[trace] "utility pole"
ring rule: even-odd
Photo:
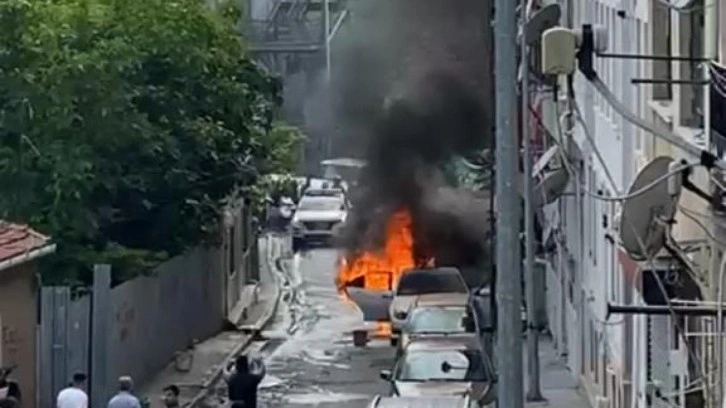
[[[527,12],[528,0],[522,0],[521,11],[521,73],[522,77],[521,88],[521,102],[522,137],[524,148],[524,200],[525,222],[525,282],[528,326],[527,339],[528,389],[526,397],[527,401],[543,401],[540,385],[540,370],[538,337],[539,333],[538,302],[536,291],[543,289],[537,285],[534,266],[535,260],[534,220],[533,195],[532,162],[533,158],[531,146],[529,123],[529,105],[530,101],[529,88],[529,50],[525,34],[525,28],[528,18]]]
[[[517,75],[516,46],[516,2],[511,0],[495,0],[495,37],[496,157],[496,207],[498,215],[496,219],[496,246],[497,278],[496,282],[497,318],[498,393],[498,408],[523,408],[523,383],[521,320],[521,274],[522,264],[520,254],[519,226],[521,221],[520,198],[517,189],[516,176],[518,172],[518,147],[516,141]]]
[[[331,52],[330,48],[331,43],[330,6],[330,0],[323,0],[324,10],[323,14],[324,24],[324,32],[326,67],[326,80],[329,86],[331,79]]]

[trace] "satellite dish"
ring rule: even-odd
[[[525,37],[527,45],[531,45],[540,39],[543,32],[548,29],[558,25],[561,14],[561,10],[559,5],[555,3],[552,3],[534,12],[530,18],[526,23],[524,29]]]
[[[554,145],[543,154],[532,167],[532,176],[535,177],[544,170],[544,169],[555,156],[559,150],[559,145]]]
[[[542,180],[534,186],[532,200],[534,208],[538,208],[553,202],[562,196],[569,182],[569,174],[566,169],[562,168],[550,172],[546,172]]]
[[[629,255],[634,260],[641,261],[656,255],[663,247],[666,241],[666,228],[663,222],[672,220],[675,214],[680,196],[680,192],[673,196],[668,193],[668,179],[665,178],[650,189],[624,201],[622,207],[619,228],[622,244]],[[641,190],[669,172],[669,166],[674,161],[672,157],[660,156],[652,160],[639,172],[628,191],[628,196]]]

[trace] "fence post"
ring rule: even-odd
[[[101,407],[106,406],[108,397],[108,373],[109,321],[111,317],[111,265],[94,265],[92,301],[92,326],[91,349],[91,372],[90,379],[91,407]]]

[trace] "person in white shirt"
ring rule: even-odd
[[[87,378],[85,374],[81,373],[76,373],[73,377],[73,381],[70,386],[60,391],[57,398],[56,408],[88,408],[88,397],[83,387]]]

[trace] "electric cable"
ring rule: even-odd
[[[617,98],[602,81],[599,77],[596,76],[589,81],[595,88],[618,113],[625,119],[636,126],[660,138],[692,155],[701,159],[703,165],[710,167],[715,166],[726,171],[726,163],[712,155],[711,153],[690,144],[677,135],[670,132],[661,131],[651,124],[632,113]]]

